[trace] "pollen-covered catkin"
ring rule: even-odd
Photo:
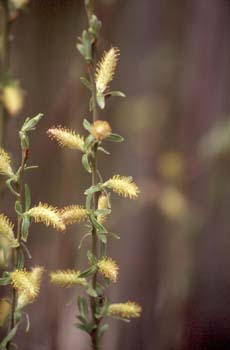
[[[61,147],[66,147],[70,149],[76,149],[82,151],[84,151],[84,138],[80,135],[76,133],[72,130],[58,126],[59,127],[54,127],[49,129],[47,132],[50,138],[56,140]]]
[[[15,238],[13,230],[14,226],[11,222],[4,214],[0,214],[0,234],[4,236],[8,241],[10,245],[15,247],[18,245],[18,241]]]
[[[120,52],[118,48],[114,47],[112,47],[109,51],[105,52],[100,62],[98,63],[96,71],[96,87],[98,92],[100,93],[104,93],[107,88],[109,83],[112,81],[114,76],[117,63]]]
[[[37,267],[32,268],[30,272],[25,270],[17,270],[11,275],[12,279],[12,283],[13,285],[18,291],[17,309],[21,309],[27,305],[35,301],[39,293],[40,289],[42,276],[44,272],[44,268],[39,266],[35,266]]]
[[[19,270],[17,269],[11,273],[11,278],[13,287],[18,290],[19,294],[25,294],[28,298],[29,299],[35,299],[38,295],[40,287],[41,277],[39,274],[39,278],[34,278],[31,273],[25,270]]]
[[[62,287],[67,288],[72,287],[76,285],[81,285],[85,286],[87,283],[85,278],[78,277],[80,276],[80,271],[72,270],[58,270],[60,271],[51,272],[50,275],[50,279],[52,284],[58,285]]]
[[[141,313],[142,309],[140,305],[134,302],[129,301],[125,303],[122,303],[110,304],[107,311],[107,314],[112,316],[116,316],[129,319],[130,318],[137,318],[141,316]]]
[[[65,225],[73,224],[77,222],[81,222],[87,219],[88,215],[88,213],[86,209],[81,206],[77,205],[73,205],[63,208],[60,212],[60,213],[62,220]]]
[[[116,193],[121,196],[130,198],[131,199],[136,199],[141,191],[139,189],[135,182],[133,182],[132,177],[127,177],[118,175],[114,175],[113,177],[106,182],[105,181],[104,186],[111,189]]]
[[[116,282],[117,280],[119,268],[116,262],[110,258],[106,257],[104,257],[98,261],[97,266],[99,271],[103,276],[107,278],[113,282]]]
[[[39,203],[39,205],[32,208],[26,213],[36,221],[34,222],[41,222],[45,224],[47,226],[51,226],[56,229],[60,231],[64,231],[66,228],[61,218],[61,216],[57,208],[46,204]]]
[[[0,148],[0,174],[5,175],[9,177],[13,176],[14,174],[11,167],[11,160],[8,154],[4,149]]]
[[[10,315],[11,309],[11,304],[9,299],[7,298],[3,298],[1,299],[0,300],[0,327],[2,327],[6,321],[9,315]]]
[[[103,193],[99,196],[98,201],[98,210],[105,210],[110,209],[110,207],[109,194],[105,193]],[[97,221],[102,224],[106,221],[106,215],[102,214],[99,214],[97,217]]]

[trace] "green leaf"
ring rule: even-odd
[[[28,215],[24,215],[22,222],[21,231],[22,229],[21,235],[22,233],[22,237],[21,237],[24,242],[26,242],[28,238],[29,229],[30,223],[30,217]]]
[[[97,267],[98,266],[94,265],[92,266],[88,269],[82,272],[79,276],[81,278],[83,278],[91,276],[97,271]]]
[[[24,150],[29,149],[29,137],[24,133],[20,131],[19,133],[21,142],[21,149]]]
[[[106,256],[106,247],[107,249],[106,245],[107,241],[107,237],[106,236],[106,240],[104,243],[101,239],[100,244],[100,255],[101,257]]]
[[[91,34],[92,33],[93,36],[98,37],[99,35],[100,30],[102,25],[101,21],[99,20],[98,19],[94,13],[90,18],[89,24],[90,26],[89,30]]]
[[[86,195],[91,194],[98,192],[100,192],[102,188],[102,186],[100,183],[94,186],[92,186],[86,190],[85,190],[84,194]]]
[[[12,186],[12,183],[15,181],[13,180],[15,179],[11,178],[7,180],[6,183],[7,187],[9,188],[12,193],[18,197],[21,195],[17,192],[15,190]]]
[[[107,242],[107,236],[105,234],[101,233],[98,232],[97,234],[100,241],[104,244],[108,243]]]
[[[113,133],[112,133],[105,139],[112,142],[123,142],[124,140],[124,138],[120,135]]]
[[[21,245],[29,259],[32,259],[32,256],[28,248],[24,242],[22,241],[21,240]]]
[[[108,330],[109,326],[108,324],[102,324],[104,325],[100,325],[98,328],[97,334],[97,338],[98,342],[99,342],[106,331]]]
[[[98,106],[102,109],[106,108],[105,107],[105,98],[103,94],[99,94],[99,92],[96,97]]]
[[[5,349],[7,345],[7,343],[13,339],[16,334],[18,329],[19,324],[20,323],[16,324],[16,326],[11,330],[10,331],[0,344],[0,349]]]
[[[92,91],[92,87],[90,82],[89,82],[87,78],[83,77],[80,77],[80,80],[85,87],[86,87],[91,91]]]
[[[83,125],[84,129],[90,132],[92,127],[92,124],[86,119],[83,120]]]
[[[0,280],[0,284],[1,286],[5,286],[11,284],[11,277],[9,276],[7,277],[1,277]]]
[[[88,323],[84,322],[86,323],[78,323],[74,324],[75,327],[81,329],[83,331],[88,332],[86,333],[91,334],[92,331],[94,327],[94,324],[91,322],[86,322]]]
[[[88,333],[88,329],[86,325],[79,323],[74,324],[75,327],[87,333]]]
[[[29,314],[25,312],[23,314],[25,315],[26,321],[26,331],[28,334],[30,327],[30,321]]]
[[[114,238],[118,240],[120,239],[120,236],[112,232],[108,232],[108,234],[112,236]]]
[[[102,147],[100,145],[97,149],[102,152],[106,154],[106,155],[110,155],[110,152],[109,152]]]
[[[93,255],[91,251],[87,251],[87,257],[89,261],[92,265],[96,265],[97,264],[97,260],[95,256]]]
[[[111,209],[98,209],[100,210],[95,210],[94,213],[95,216],[102,215],[107,215],[111,214]]]
[[[112,96],[117,97],[121,97],[125,98],[126,96],[123,92],[119,91],[110,91],[108,92],[104,95],[109,97]]]
[[[18,199],[15,203],[15,210],[17,214],[22,215],[22,208],[21,204],[19,200]]]
[[[88,308],[87,301],[84,297],[78,296],[77,300],[78,304],[79,311],[80,315],[87,319],[88,317]]]
[[[89,101],[89,108],[90,112],[92,112],[94,108],[94,101],[92,97],[91,97]]]
[[[25,209],[27,212],[30,208],[31,202],[30,190],[28,185],[26,183],[25,185]]]
[[[24,255],[21,249],[20,249],[18,254],[18,258],[17,269],[23,269],[24,265]]]
[[[43,116],[45,114],[40,113],[35,116],[36,117],[31,118],[27,118],[24,123],[21,129],[22,134],[35,129],[36,126]]]
[[[109,302],[107,298],[105,298],[104,301],[103,306],[101,307],[98,305],[96,309],[96,318],[100,319],[101,318],[107,314],[107,311],[110,303]]]
[[[92,215],[91,213],[90,218],[92,223],[96,229],[97,229],[98,233],[107,233],[107,229],[100,223],[99,223],[93,213]]]
[[[97,293],[96,290],[91,287],[90,287],[88,288],[87,288],[86,292],[88,292],[86,293],[92,297],[96,298],[97,297]]]
[[[24,170],[25,171],[30,170],[37,169],[40,167],[36,165],[32,165],[32,166],[25,167]]]
[[[78,249],[82,249],[81,248],[84,241],[87,237],[91,236],[91,233],[87,232],[89,233],[87,233],[82,237],[78,246]]]
[[[82,33],[82,35],[80,39],[79,37],[80,43],[77,44],[77,48],[82,55],[87,61],[91,61],[92,59],[92,45],[93,39],[92,34],[84,30]]]
[[[88,154],[84,154],[82,157],[82,164],[85,169],[88,173],[89,173],[93,172],[91,170],[90,164],[88,158]]]
[[[85,205],[87,210],[90,210],[91,208],[92,194],[93,193],[91,193],[87,195],[86,198],[86,205]]]
[[[97,294],[100,295],[98,296],[103,295],[104,291],[104,289],[105,289],[103,285],[99,283],[97,283],[96,288]]]
[[[87,151],[91,146],[95,140],[94,136],[90,134],[91,135],[87,136],[84,142],[84,146]]]

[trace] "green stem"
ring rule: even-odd
[[[0,83],[2,87],[4,85],[5,75],[6,74],[8,70],[9,60],[9,17],[8,0],[0,0]],[[4,106],[2,102],[0,104],[0,146],[1,148],[4,144],[5,126],[6,116],[6,111]]]
[[[92,119],[94,123],[98,118],[97,109],[97,105],[96,92],[97,94],[95,79],[95,61],[94,57],[95,51],[95,44],[93,44],[93,50],[92,56],[93,54],[92,62],[89,63],[88,68],[89,76],[92,88],[92,103],[93,107],[92,114]],[[90,302],[92,318],[94,322],[95,327],[91,333],[91,337],[92,347],[93,350],[98,350],[99,348],[97,337],[98,328],[101,320],[96,317],[97,298],[90,297]],[[92,174],[91,183],[94,187],[97,183],[97,144],[93,147],[91,167],[92,165]],[[98,260],[98,241],[96,229],[93,225],[92,230],[92,253]],[[93,12],[93,0],[85,0],[85,7],[87,15],[89,22]],[[98,193],[93,193],[93,210],[96,210],[98,205]],[[97,284],[97,271],[92,278],[92,288],[95,289]]]
[[[97,350],[98,348],[97,339],[97,335],[98,327],[101,321],[95,317],[96,313],[96,308],[97,302],[96,298],[91,297],[90,300],[92,317],[96,328],[92,331],[91,335],[91,339],[92,345],[93,350]],[[94,78],[94,65],[92,64],[89,71],[90,80],[92,85],[92,94],[93,106],[92,117],[94,123],[97,119],[96,90],[96,86]],[[92,162],[92,186],[95,186],[97,183],[97,144],[93,147]],[[96,229],[93,225],[92,230],[92,253],[98,260],[98,241]],[[93,210],[96,210],[98,205],[98,193],[93,193]],[[97,271],[92,278],[92,288],[95,289],[97,284]]]
[[[22,150],[21,163],[21,169],[19,173],[17,187],[18,185],[18,191],[20,195],[18,199],[21,205],[23,211],[24,209],[24,172],[26,163],[28,156],[28,150]],[[19,243],[19,245],[15,250],[14,248],[13,261],[13,270],[17,269],[18,264],[19,260],[19,255],[21,247],[21,229],[22,219],[21,215],[18,215],[17,220],[17,239]],[[9,327],[9,333],[15,326],[15,317],[16,307],[17,297],[17,293],[15,288],[12,288],[12,304],[10,320]],[[11,341],[10,340],[7,344],[6,349],[10,350],[11,345]]]

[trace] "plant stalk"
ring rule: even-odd
[[[97,332],[100,320],[95,317],[96,311],[96,298],[90,297],[91,311],[93,320],[96,327],[91,334],[91,338],[92,346],[93,350],[98,350],[97,337]],[[94,78],[94,65],[91,65],[89,72],[90,79],[92,86],[92,94],[93,106],[92,117],[94,123],[97,119],[97,115],[96,86]],[[91,165],[92,163],[92,172],[91,185],[94,186],[97,184],[97,145],[96,143],[93,149],[92,160]],[[93,225],[92,232],[92,253],[98,260],[98,241],[96,229]],[[98,200],[98,193],[93,193],[93,210],[97,210]],[[95,289],[97,284],[97,273],[96,271],[92,278],[92,288]]]
[[[17,185],[19,194],[18,201],[19,201],[23,211],[24,211],[24,171],[26,163],[28,156],[28,150],[22,150],[20,172],[19,172]],[[13,256],[13,270],[17,269],[18,264],[19,260],[19,255],[21,247],[21,231],[22,219],[21,215],[18,214],[17,221],[17,239],[19,243],[18,247],[14,249]],[[9,326],[9,333],[15,326],[15,315],[16,309],[17,293],[15,288],[13,288],[12,291],[12,304],[10,321]],[[11,341],[10,340],[7,344],[6,349],[10,350],[11,345]]]
[[[88,66],[88,72],[92,88],[92,103],[93,107],[92,112],[92,121],[94,122],[98,119],[97,108],[96,90],[95,75],[95,58],[94,60],[95,52],[95,43],[93,43],[92,56],[93,56],[92,60]],[[91,297],[90,298],[91,312],[95,327],[91,333],[91,341],[93,350],[98,350],[99,348],[97,338],[98,327],[100,323],[100,319],[96,318],[96,314],[97,298]],[[91,181],[91,185],[94,186],[97,184],[97,149],[98,145],[95,143],[93,150],[92,158],[91,163],[92,174]],[[98,241],[96,229],[93,225],[92,232],[92,253],[98,260]],[[85,0],[85,8],[89,22],[91,17],[93,13],[93,0]],[[96,210],[98,205],[98,193],[93,193],[93,210]],[[92,278],[92,288],[95,289],[97,284],[97,273],[96,271]]]

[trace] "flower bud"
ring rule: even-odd
[[[110,126],[108,122],[106,121],[98,120],[94,122],[91,130],[91,134],[98,140],[100,141],[107,138],[111,133],[112,131]]]

